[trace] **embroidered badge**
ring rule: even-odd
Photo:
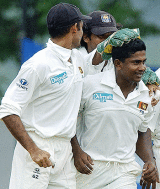
[[[148,106],[148,104],[143,102],[139,101],[137,105],[137,109],[138,108],[142,110],[146,110]]]
[[[83,74],[83,71],[81,67],[78,67],[81,74]]]
[[[110,15],[104,14],[100,16],[102,17],[101,18],[102,22],[108,23],[112,21],[111,20]]]
[[[106,100],[113,100],[113,94],[105,93],[94,93],[93,96],[93,100],[99,100],[101,102],[106,102]]]
[[[68,78],[67,73],[65,72],[62,73],[56,76],[50,78],[51,82],[51,84],[53,84],[57,83],[62,84],[64,81],[64,79]]]

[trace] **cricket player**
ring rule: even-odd
[[[156,161],[157,166],[159,173],[160,171],[160,102],[156,105],[155,110],[155,114],[151,122],[152,139],[153,141],[153,150]],[[159,68],[156,72],[157,75],[160,79],[160,70]],[[157,183],[156,188],[156,189],[160,189],[160,183]],[[158,95],[157,93],[157,98],[160,98],[160,92]]]
[[[10,183],[9,189],[64,189],[76,189],[75,168],[71,161],[72,155],[72,150],[70,140],[75,135],[76,129],[76,122],[81,98],[82,88],[82,79],[84,76],[84,67],[83,60],[79,52],[75,48],[79,47],[83,32],[82,28],[83,24],[82,20],[91,19],[90,17],[84,16],[76,6],[64,3],[60,3],[52,7],[49,12],[47,18],[47,25],[50,36],[46,48],[40,51],[23,64],[17,76],[7,90],[0,106],[0,117],[4,122],[14,137],[18,141],[14,153]]]
[[[111,55],[115,66],[111,69],[94,75],[90,75],[84,78],[83,90],[81,104],[81,109],[84,113],[85,124],[80,128],[77,131],[80,147],[74,137],[72,143],[75,165],[79,172],[77,176],[77,189],[85,188],[92,189],[100,188],[113,189],[137,189],[136,178],[142,171],[140,166],[135,160],[134,152],[136,152],[142,159],[145,163],[141,183],[143,187],[150,187],[152,182],[152,188],[155,188],[158,178],[158,174],[151,146],[151,140],[148,127],[150,121],[153,116],[153,108],[151,104],[151,98],[148,89],[141,80],[143,74],[146,68],[145,64],[146,58],[146,47],[143,41],[138,38],[139,34],[133,30],[125,29],[115,33],[111,36],[101,45],[97,47],[98,52],[103,55],[104,51],[108,56]]]
[[[96,52],[97,45],[106,39],[112,34],[118,30],[122,29],[123,26],[121,24],[117,24],[115,19],[110,13],[103,11],[94,11],[88,14],[92,19],[90,20],[85,20],[85,22],[83,26],[83,36],[81,42],[81,46],[78,50],[82,53],[82,55],[86,57],[85,60],[87,62],[85,62],[88,66],[88,72],[86,72],[90,75],[101,72],[101,71],[112,68],[113,64],[112,57],[109,58],[111,59],[105,60],[101,59],[101,63],[100,64],[98,59],[98,64],[93,65],[93,58]],[[142,79],[149,89],[151,96],[153,93],[157,89],[157,85],[159,81],[159,80],[155,73],[148,67],[147,68],[142,78]],[[155,105],[157,102],[153,104]]]

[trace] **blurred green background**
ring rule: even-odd
[[[103,10],[112,14],[116,18],[117,23],[121,23],[124,27],[133,28],[140,28],[141,37],[146,44],[147,48],[147,65],[153,67],[160,67],[160,10],[160,0],[65,0],[17,0],[1,0],[0,3],[0,69],[0,101],[8,86],[17,74],[21,64],[21,40],[25,37],[30,38],[40,43],[45,45],[49,37],[46,25],[46,16],[50,8],[56,4],[60,2],[64,2],[73,4],[79,7],[83,14],[87,14],[95,10]],[[0,171],[0,189],[8,189],[8,186],[10,174],[13,151],[15,145],[15,141],[11,135],[2,122],[0,122]]]

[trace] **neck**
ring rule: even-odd
[[[136,82],[130,81],[127,80],[117,76],[116,79],[117,84],[120,88],[125,98],[127,98],[128,94],[132,92],[135,88],[137,84]]]
[[[51,41],[56,44],[67,49],[72,49],[72,39],[70,35],[66,35],[63,37],[57,38],[59,37],[55,38],[51,38]]]

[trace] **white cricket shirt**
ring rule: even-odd
[[[130,162],[134,160],[134,155],[136,147],[136,143],[138,136],[138,130],[142,132],[146,132],[148,127],[148,123],[152,117],[152,112],[151,99],[149,95],[148,89],[141,80],[138,85],[133,92],[130,93],[126,99],[125,98],[116,82],[114,67],[113,69],[93,75],[89,75],[84,78],[83,93],[82,91],[81,111],[84,107],[84,112],[85,126],[83,123],[82,128],[77,128],[77,135],[79,139],[80,144],[82,148],[86,153],[90,155],[93,160],[108,161],[115,161],[125,163]]]
[[[105,62],[106,61],[104,61],[98,65],[92,65],[92,61],[95,54],[97,50],[98,49],[93,50],[92,52],[88,53],[85,47],[81,47],[78,49],[80,53],[81,53],[84,58],[85,56],[85,64],[86,64],[88,68],[87,73],[89,75],[93,75],[97,73],[99,73],[103,70],[104,71],[109,69],[113,68],[113,63],[112,58],[108,60],[108,62],[106,66],[105,67],[104,66]],[[103,69],[103,67],[105,68]]]
[[[158,103],[155,107],[155,114],[151,121],[150,128],[152,132],[152,137],[154,145],[155,146],[159,148],[160,146],[160,102],[158,102]],[[155,72],[156,74],[159,78],[160,80],[160,69],[159,69]]]
[[[19,115],[27,131],[35,130],[36,133],[45,138],[55,136],[65,137],[70,139],[75,135],[76,129],[76,122],[81,98],[82,88],[82,78],[84,75],[84,67],[83,60],[80,54],[77,49],[70,50],[62,47],[55,44],[49,39],[48,43],[46,48],[42,50],[37,53],[31,58],[23,64],[17,76],[11,84],[6,92],[1,104],[0,109],[0,119],[8,115],[14,114]],[[69,58],[71,58],[72,63],[68,62]]]

